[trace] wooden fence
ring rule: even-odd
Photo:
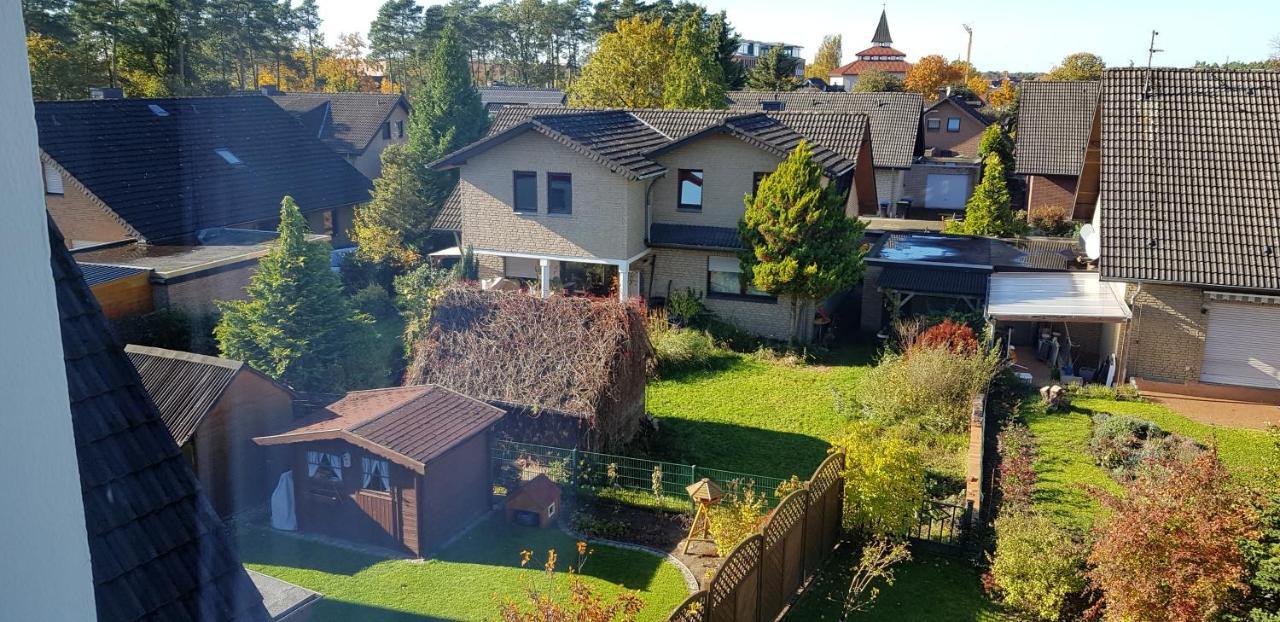
[[[725,559],[704,590],[692,595],[669,615],[670,622],[767,622],[777,619],[819,569],[838,543],[842,531],[844,454],[833,454],[822,463],[803,487],[782,499],[759,531],[738,544]]]

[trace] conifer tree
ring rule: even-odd
[[[795,71],[798,60],[784,54],[782,46],[774,46],[762,56],[758,58],[756,64],[747,74],[746,81],[748,88],[758,90],[787,91],[796,89],[801,85],[801,81],[795,77]]]
[[[820,301],[840,290],[852,286],[863,274],[863,253],[859,248],[864,226],[860,221],[847,217],[844,210],[845,194],[837,189],[835,183],[823,184],[823,169],[814,161],[811,148],[803,140],[788,158],[761,182],[756,193],[746,198],[746,212],[739,225],[740,236],[747,250],[740,254],[744,275],[749,275],[755,287],[776,296],[790,298],[792,309],[791,341],[796,339],[808,304]]]
[[[947,233],[1000,237],[1015,235],[1019,228],[1011,208],[1011,201],[1000,156],[996,153],[991,153],[986,157],[983,178],[966,204],[963,221],[948,221],[945,228]]]
[[[716,43],[707,27],[703,10],[690,13],[681,26],[670,67],[664,80],[663,103],[665,108],[680,109],[699,109],[720,108],[725,105],[725,88],[723,72],[715,56]]]
[[[342,286],[338,276],[330,270],[329,243],[306,241],[307,224],[294,200],[287,195],[282,202],[278,241],[262,259],[246,290],[247,300],[219,301],[218,305],[223,315],[214,331],[222,356],[244,361],[256,369],[290,386],[303,391],[334,392],[375,384],[378,373],[376,362],[370,353],[373,320],[365,314],[354,311],[342,293]]]

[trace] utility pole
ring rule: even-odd
[[[973,35],[973,30],[971,24],[961,24],[968,36],[968,40],[965,59],[966,63],[971,64],[971,55]]]

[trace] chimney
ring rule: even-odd
[[[89,90],[89,97],[93,100],[116,99],[120,99],[124,98],[122,87],[91,87]]]
[[[264,85],[260,86],[260,90],[261,94],[268,96],[274,96],[282,94],[277,85],[273,84],[269,85]]]
[[[947,86],[945,92],[945,94],[946,98],[950,98],[952,95],[952,86]]]

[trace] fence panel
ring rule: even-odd
[[[763,538],[756,533],[738,544],[725,559],[712,579],[708,589],[707,608],[710,622],[758,622],[759,604],[759,579]]]
[[[704,590],[697,592],[689,597],[680,605],[675,609],[669,618],[669,622],[704,622],[709,618],[706,614],[706,605],[708,593]]]
[[[915,540],[932,544],[954,547],[963,546],[964,530],[968,523],[971,511],[967,501],[964,505],[938,500],[926,500],[919,511],[917,526],[911,536]]]
[[[805,517],[809,507],[809,492],[803,489],[794,492],[781,501],[762,531],[764,551],[762,569],[760,607],[762,620],[774,620],[783,609],[790,597],[798,591],[803,582],[803,548]]]

